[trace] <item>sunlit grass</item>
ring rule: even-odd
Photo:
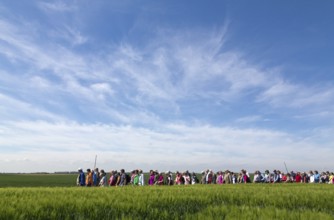
[[[49,188],[45,187],[25,188],[0,188],[0,219],[7,219],[121,219],[238,219],[334,219],[334,190],[332,185],[322,184],[280,184],[274,185],[258,184],[238,185],[206,185],[184,186],[156,186],[134,187],[130,186],[122,187],[89,188],[85,187],[57,187]]]

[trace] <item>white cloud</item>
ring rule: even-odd
[[[40,76],[32,76],[30,80],[30,83],[35,87],[37,87],[43,89],[49,89],[53,87],[54,87],[53,83],[52,83],[47,79]]]
[[[42,9],[48,12],[52,11],[55,12],[67,12],[75,10],[76,8],[75,6],[71,5],[68,2],[70,1],[55,1],[53,2],[42,2],[38,3],[38,6]]]
[[[92,84],[90,87],[95,91],[101,93],[112,94],[114,93],[111,88],[109,84],[105,83],[94,83],[96,84]]]
[[[334,90],[329,86],[322,87],[318,85],[308,86],[301,82],[293,83],[283,78],[277,68],[266,68],[259,64],[250,63],[241,51],[227,50],[224,44],[228,38],[228,24],[219,31],[209,29],[167,30],[162,28],[157,31],[157,35],[141,44],[135,44],[124,39],[120,44],[102,46],[96,42],[94,51],[86,51],[84,47],[78,52],[72,48],[86,45],[95,42],[74,26],[61,25],[51,33],[40,24],[19,20],[11,21],[1,18],[0,23],[0,54],[11,69],[1,71],[0,86],[0,151],[4,151],[0,158],[0,167],[8,167],[2,158],[12,162],[16,165],[7,169],[15,171],[44,168],[51,171],[69,169],[75,169],[79,166],[90,166],[90,158],[98,153],[105,168],[127,166],[127,170],[141,165],[145,170],[154,167],[161,169],[188,169],[193,168],[199,170],[209,167],[220,169],[223,165],[230,169],[276,167],[284,161],[297,168],[320,168],[325,164],[330,165],[331,145],[333,141],[330,130],[322,129],[310,131],[308,137],[274,130],[223,126],[204,125],[203,112],[193,117],[197,124],[176,117],[189,107],[185,102],[194,101],[197,107],[207,103],[216,106],[227,105],[243,100],[256,104],[263,104],[276,114],[280,114],[277,108],[286,109],[285,113],[295,117],[296,113],[291,111],[308,107],[306,114],[330,118],[333,107]],[[235,118],[230,120],[241,125],[267,120],[258,112],[249,112],[249,116],[238,118],[238,109],[228,109],[237,113]],[[39,3],[45,11],[63,12],[76,9],[63,2],[58,1],[54,3]],[[66,113],[70,106],[75,106],[76,120]],[[324,155],[321,162],[312,156],[315,150]],[[107,121],[94,124],[88,124],[87,116],[91,116],[94,121]],[[7,151],[11,149],[17,149],[14,155]],[[44,36],[49,36],[48,41],[40,41]],[[50,103],[59,111],[49,107]],[[65,41],[65,45],[58,43]]]
[[[80,31],[75,28],[68,26],[62,26],[54,30],[47,31],[52,38],[57,39],[61,39],[66,41],[69,45],[73,46],[77,46],[85,44],[88,40],[88,37],[84,36]]]
[[[53,114],[46,110],[41,109],[29,103],[22,101],[13,98],[0,93],[0,100],[1,104],[0,109],[0,115],[1,121],[22,120],[24,120],[28,118],[40,119],[55,121],[62,121],[63,117]]]
[[[246,169],[267,168],[279,168],[285,160],[290,163],[291,169],[321,168],[330,164],[330,157],[327,153],[331,152],[332,135],[322,130],[314,133],[316,137],[306,140],[294,137],[289,134],[275,131],[255,129],[242,129],[227,127],[215,127],[208,125],[199,125],[169,124],[161,125],[158,130],[126,126],[119,126],[100,124],[80,124],[71,122],[55,123],[50,123],[43,121],[24,121],[3,124],[0,128],[7,133],[0,135],[1,147],[5,146],[13,148],[22,147],[15,155],[21,155],[29,151],[29,161],[41,163],[46,171],[52,171],[67,168],[67,170],[74,169],[73,164],[80,166],[87,164],[84,159],[91,158],[97,153],[105,169],[119,168],[123,166],[129,169],[140,166],[147,170],[153,166],[159,169],[193,169],[200,170],[209,167],[216,169],[226,168],[233,169],[241,169],[243,165]],[[326,143],[322,143],[322,148],[317,147],[318,135],[322,140],[326,136]],[[14,157],[5,152],[1,156],[0,161],[6,157],[13,161]],[[13,164],[12,170],[20,171],[25,168]],[[315,150],[323,156],[321,162],[314,155]],[[59,165],[56,161],[63,161]]]
[[[95,83],[97,84],[92,84],[90,87],[96,94],[98,98],[98,99],[102,100],[106,100],[106,97],[109,96],[113,95],[114,93],[110,86],[108,85],[110,84],[104,83]]]
[[[321,120],[325,119],[334,118],[334,111],[329,111],[332,109],[328,109],[328,110],[316,112],[311,114],[307,114],[307,113],[300,115],[294,115],[293,118],[306,120],[310,119],[311,120]]]
[[[271,86],[258,96],[258,102],[266,102],[273,106],[273,107],[294,108],[313,107],[319,105],[326,105],[333,106],[332,100],[334,100],[334,90],[330,87],[324,86],[326,87],[315,86],[311,87],[307,87],[301,84],[294,84],[286,82],[280,80]]]
[[[248,116],[240,118],[237,119],[236,122],[241,123],[249,123],[261,121],[266,121],[266,119],[262,119],[264,118],[260,115],[251,115],[253,116]]]
[[[64,47],[54,44],[41,45],[34,40],[25,37],[30,32],[19,25],[14,25],[3,20],[0,25],[3,29],[3,33],[0,37],[7,44],[0,44],[3,54],[12,60],[30,65],[31,71],[50,71],[62,80],[61,88],[76,97],[86,98],[89,102],[98,100],[105,101],[105,95],[89,85],[92,83],[82,83],[82,81],[93,81],[93,83],[102,83],[110,85],[113,94],[123,94],[133,105],[150,106],[154,105],[163,108],[168,108],[177,113],[180,109],[180,102],[191,99],[217,100],[225,100],[233,102],[247,96],[255,102],[266,103],[274,107],[287,107],[291,108],[308,106],[316,104],[322,104],[333,98],[334,91],[326,89],[313,88],[287,82],[282,79],[276,69],[261,68],[261,66],[248,63],[241,53],[234,51],[225,51],[223,45],[226,37],[227,27],[220,32],[199,30],[177,31],[161,31],[156,38],[147,43],[144,47],[138,48],[124,41],[121,45],[110,48],[105,52],[109,54],[106,59],[103,55],[87,54],[77,54]],[[67,28],[68,34],[74,36],[72,41],[81,34],[73,29]],[[107,91],[111,95],[111,90]]]
[[[190,98],[213,99],[213,100],[221,98],[231,100],[242,97],[247,90],[251,89],[262,89],[268,87],[273,83],[267,79],[276,72],[264,71],[256,66],[248,63],[236,52],[225,51],[216,49],[222,47],[222,42],[226,35],[219,33],[206,32],[206,34],[201,33],[199,38],[197,32],[186,34],[180,31],[175,31],[172,33],[165,31],[152,40],[143,48],[137,49],[128,45],[122,45],[113,53],[109,55],[109,59],[116,71],[124,74],[131,79],[134,79],[133,83],[140,95],[137,97],[150,101],[164,100],[170,105],[174,104],[178,101],[186,100]]]

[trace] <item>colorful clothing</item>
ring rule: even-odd
[[[222,174],[219,174],[217,178],[217,184],[223,184],[223,178]]]
[[[85,186],[86,185],[85,182],[85,176],[84,172],[81,171],[79,174],[78,179],[78,185],[81,186]]]
[[[139,176],[136,174],[133,178],[133,185],[138,185],[139,183]]]
[[[155,179],[155,175],[153,174],[151,174],[148,182],[149,185],[154,185]]]
[[[93,181],[92,174],[90,171],[88,174],[87,172],[86,181],[86,186],[90,187],[91,186],[93,185]]]

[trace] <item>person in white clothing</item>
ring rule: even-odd
[[[314,175],[313,171],[309,171],[308,175],[309,179],[309,183],[314,183]]]
[[[145,183],[144,179],[144,175],[142,170],[140,168],[139,173],[139,184],[140,186],[144,186],[144,181]]]
[[[104,170],[101,170],[100,173],[100,178],[99,176],[100,179],[99,186],[103,187],[107,185],[107,183],[106,174]]]
[[[188,171],[187,171],[183,173],[184,183],[184,185],[189,185],[191,183],[191,179]]]

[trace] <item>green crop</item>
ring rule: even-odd
[[[0,187],[45,187],[55,187],[74,186],[76,185],[76,181],[77,175],[75,174],[0,174]]]
[[[239,184],[235,185],[205,185],[183,186],[153,186],[135,187],[131,186],[119,187],[42,187],[0,188],[0,219],[334,219],[334,191],[332,185],[324,184]]]

